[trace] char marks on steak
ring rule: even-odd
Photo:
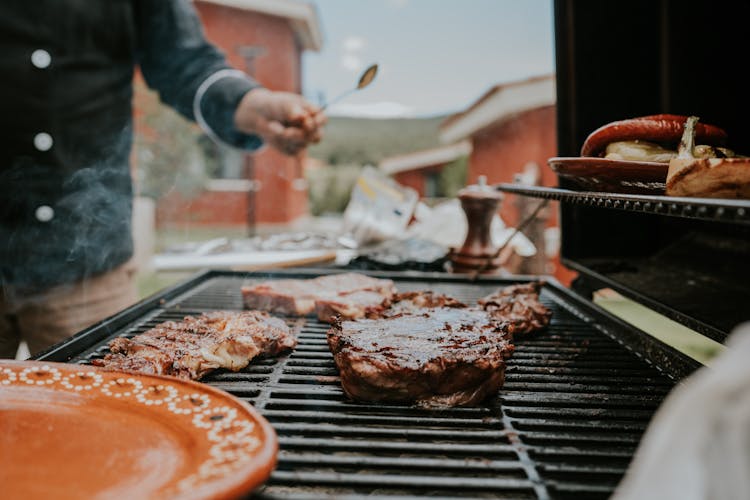
[[[351,399],[362,401],[412,402],[429,407],[472,405],[497,392],[504,382],[505,359],[513,352],[506,324],[493,318],[485,311],[477,308],[437,307],[376,319],[362,319],[354,321],[336,321],[328,333],[328,342],[339,370],[342,388]]]
[[[219,367],[235,371],[242,369],[255,357],[261,355],[273,356],[296,347],[296,339],[284,321],[259,311],[227,312],[221,311],[202,314],[196,317],[187,316],[181,321],[169,321],[162,323],[131,339],[118,338],[109,343],[111,353],[92,363],[111,369],[172,376],[196,380]]]
[[[479,300],[478,304],[495,318],[511,323],[514,334],[527,334],[544,328],[549,324],[552,312],[539,301],[539,294],[544,282],[531,282],[526,284],[512,285],[499,290],[492,294]]]
[[[256,310],[270,311],[293,316],[302,316],[312,313],[315,307],[315,298],[318,288],[313,280],[282,279],[269,281],[249,286],[242,286],[241,291],[245,308]]]
[[[332,294],[326,297],[320,297],[315,302],[315,311],[319,321],[331,323],[338,317],[345,319],[355,319],[374,316],[380,316],[386,311],[390,304],[389,296],[376,291],[357,291],[349,293],[336,295]]]
[[[413,313],[421,313],[424,308],[466,308],[467,305],[449,296],[429,291],[412,291],[395,294],[388,309],[381,314],[384,316],[392,316]]]
[[[358,273],[345,273],[318,277],[313,279],[301,280],[290,279],[269,281],[255,285],[243,286],[241,290],[245,307],[251,309],[261,309],[291,315],[305,315],[315,312],[321,321],[330,322],[336,315],[346,319],[360,318],[377,313],[388,307],[395,292],[395,286],[392,280],[372,278]]]

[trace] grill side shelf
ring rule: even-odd
[[[555,200],[585,206],[651,214],[747,225],[750,225],[750,201],[742,200],[695,198],[610,193],[606,192],[574,191],[566,189],[534,186],[525,186],[508,183],[501,183],[494,186],[497,190],[531,197]]]

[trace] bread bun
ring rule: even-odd
[[[750,158],[674,158],[669,163],[666,185],[666,194],[670,196],[716,198],[735,198],[750,199]]]

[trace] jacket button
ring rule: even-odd
[[[35,214],[38,221],[43,222],[47,222],[53,219],[54,215],[54,210],[51,206],[44,205],[37,207]]]
[[[35,135],[33,141],[35,146],[37,150],[42,151],[47,151],[51,148],[53,144],[53,140],[50,134],[42,132]]]
[[[46,50],[40,49],[36,49],[31,55],[31,61],[34,66],[40,69],[46,68],[50,65],[51,61],[51,55]]]

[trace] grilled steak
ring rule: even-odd
[[[414,402],[423,406],[433,407],[477,404],[494,393],[502,386],[504,379],[505,360],[513,351],[506,324],[493,318],[480,308],[425,308],[418,313],[410,313],[375,319],[364,319],[353,321],[336,321],[328,333],[328,343],[340,372],[341,384],[346,394],[354,400],[375,401]]]
[[[342,294],[332,294],[327,297],[318,298],[315,302],[315,311],[317,316],[320,321],[331,323],[338,317],[345,319],[355,319],[373,316],[378,316],[382,314],[390,304],[388,296],[376,291],[357,291],[352,293]]]
[[[358,273],[346,273],[330,275],[306,280],[273,280],[256,285],[241,287],[245,308],[267,310],[292,315],[307,315],[314,311],[322,321],[331,321],[334,316],[339,315],[344,318],[360,318],[386,308],[395,291],[394,281],[372,278]]]
[[[413,291],[394,294],[390,307],[380,315],[391,316],[413,313],[422,313],[424,308],[440,308],[444,307],[451,308],[466,308],[467,305],[447,295],[435,293],[431,291]],[[373,317],[372,315],[367,317]]]
[[[255,285],[242,287],[241,291],[245,308],[250,309],[269,311],[295,316],[302,316],[312,313],[315,307],[315,298],[318,288],[313,280],[284,279],[265,282]]]
[[[259,311],[238,312],[212,312],[197,317],[187,316],[180,322],[172,321],[162,323],[132,339],[118,338],[110,343],[110,353],[100,360],[95,360],[94,364],[112,369],[173,376],[197,380],[214,369],[221,368],[237,371],[243,368],[257,355],[276,355],[295,346],[297,341],[284,321]]]
[[[552,312],[539,301],[539,293],[544,282],[532,282],[527,284],[509,286],[479,300],[478,304],[493,316],[499,320],[507,321],[513,325],[513,334],[527,334],[543,328],[549,324]]]

